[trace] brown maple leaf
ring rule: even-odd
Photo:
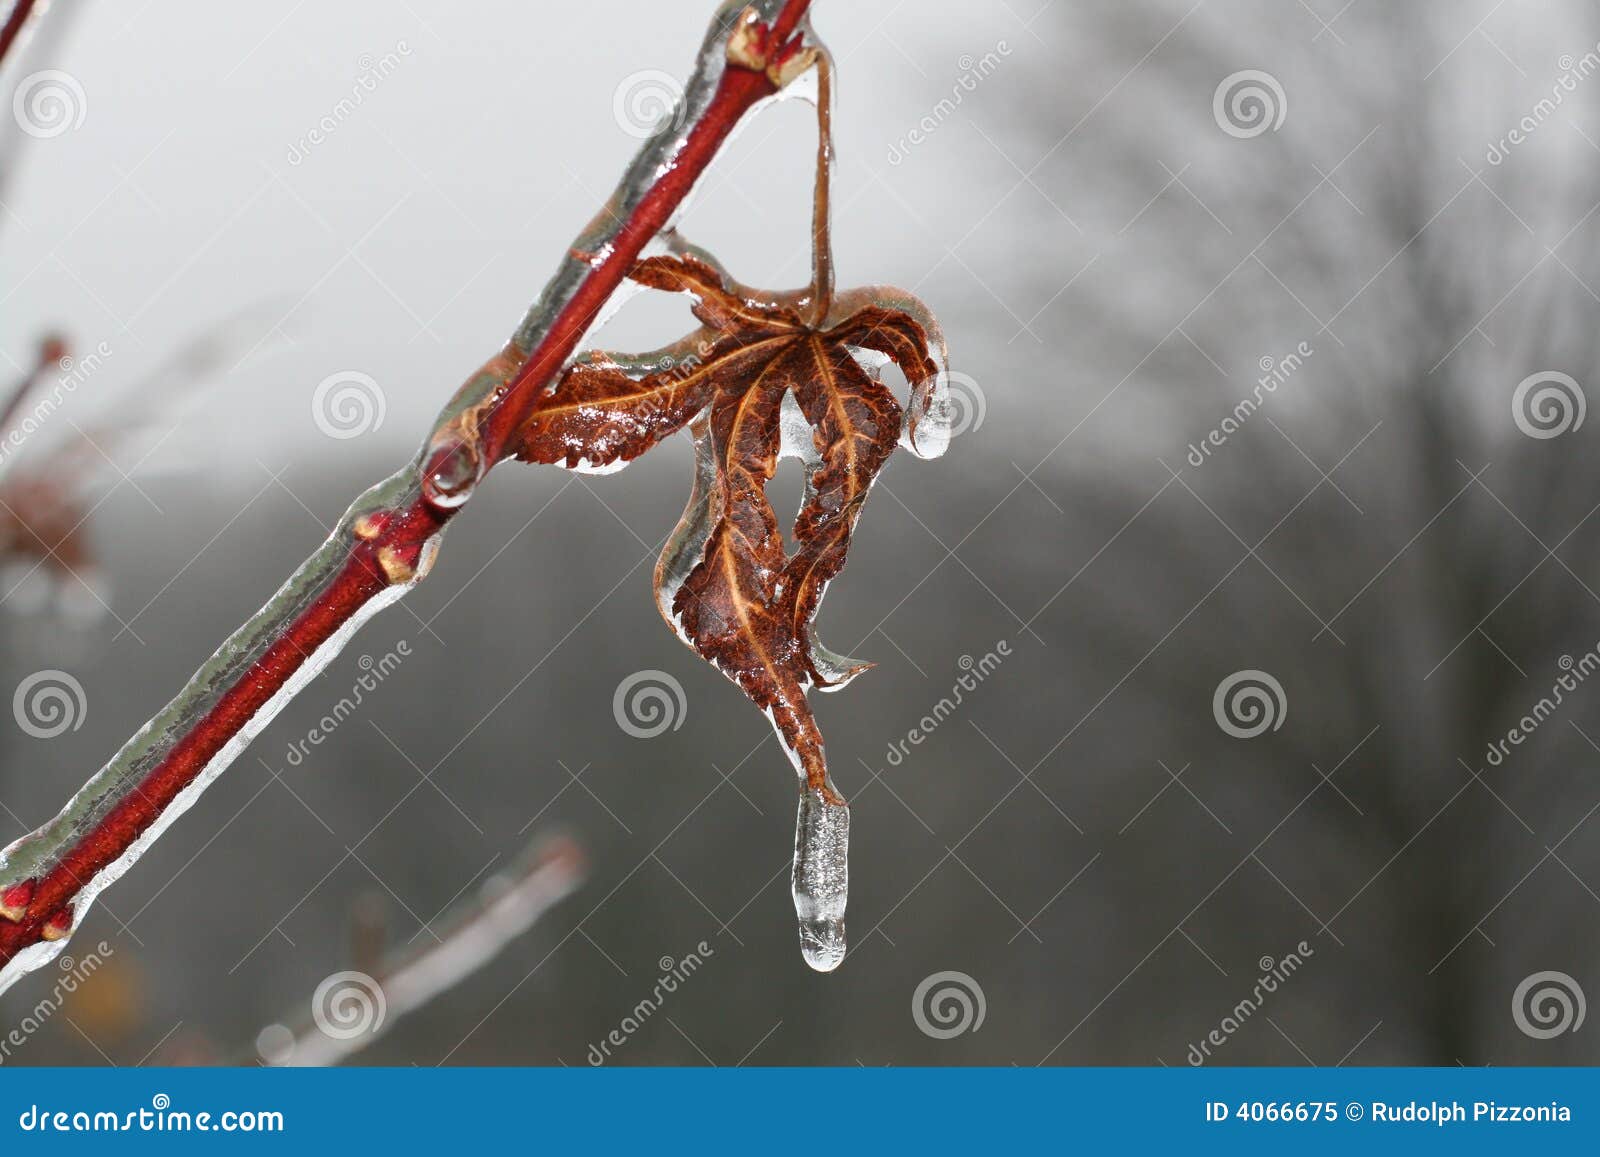
[[[830,651],[817,640],[812,626],[827,584],[842,570],[868,491],[899,440],[924,458],[942,454],[952,430],[943,334],[926,307],[905,291],[877,287],[834,294],[829,224],[831,63],[821,51],[808,59],[817,69],[818,150],[812,226],[813,278],[807,290],[775,295],[742,287],[707,255],[668,235],[673,255],[646,258],[629,275],[641,286],[690,295],[700,327],[672,346],[643,356],[593,352],[569,367],[515,437],[513,452],[523,460],[602,472],[620,468],[673,432],[687,428],[694,436],[696,466],[691,498],[654,572],[658,608],[684,641],[733,681],[769,716],[801,777],[792,885],[804,958],[813,968],[829,971],[842,961],[848,884],[848,809],[829,779],[822,737],[806,697],[810,688],[837,689],[871,665]],[[801,458],[807,478],[788,551],[765,489],[784,456]],[[904,409],[878,375],[892,362],[912,387]]]
[[[925,435],[942,370],[942,338],[921,305],[903,294],[895,306],[874,304],[884,290],[840,294],[822,325],[806,321],[800,295],[757,296],[696,255],[645,258],[630,274],[640,285],[692,295],[701,329],[667,350],[637,359],[595,352],[572,366],[521,432],[516,454],[523,460],[593,470],[617,468],[685,426],[695,434],[696,468],[692,498],[655,570],[660,611],[682,638],[768,714],[809,786],[832,804],[843,803],[828,779],[822,737],[805,698],[808,688],[837,689],[871,664],[839,656],[817,642],[812,625],[827,583],[841,571],[869,488],[900,440],[938,444]],[[765,488],[784,454],[800,457],[806,468],[806,495],[794,524],[794,551],[788,553]],[[887,359],[912,383],[910,419],[876,371]]]

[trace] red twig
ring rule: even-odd
[[[14,44],[18,39],[36,5],[36,0],[16,0],[0,29],[0,63],[3,63]]]
[[[517,429],[535,408],[650,240],[665,226],[743,116],[814,61],[801,27],[811,0],[757,0],[739,13],[729,4],[720,10],[685,98],[692,118],[683,137],[647,141],[616,192],[572,250],[509,344],[460,388],[413,464],[358,499],[325,545],[217,655],[51,822],[0,852],[0,989],[53,954],[47,945],[68,935],[84,908],[232,760],[274,713],[326,664],[360,624],[427,574],[442,529],[467,500],[484,472],[505,457]]]

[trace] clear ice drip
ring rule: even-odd
[[[849,809],[845,804],[829,802],[821,791],[808,787],[802,789],[798,809],[792,880],[792,891],[798,920],[802,954],[809,967],[821,972],[833,971],[842,962],[846,947],[844,918],[848,897],[848,863]]]

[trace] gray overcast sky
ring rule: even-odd
[[[9,293],[0,314],[0,345],[18,362],[43,327],[64,327],[84,349],[106,340],[114,352],[103,389],[131,384],[211,320],[261,303],[293,344],[247,362],[201,413],[231,412],[241,420],[207,424],[233,461],[323,445],[308,419],[311,392],[328,373],[355,369],[378,380],[388,401],[385,421],[360,449],[402,455],[458,380],[503,340],[579,226],[595,211],[636,143],[613,119],[616,92],[637,72],[684,77],[704,27],[707,4],[469,5],[354,3],[281,9],[185,2],[137,5],[83,2],[58,52],[24,61],[25,71],[57,66],[82,86],[82,125],[30,144],[10,194],[12,214],[0,250]],[[973,278],[1003,282],[1006,270],[939,260],[938,235],[960,236],[1016,178],[1009,165],[967,121],[945,123],[906,163],[889,164],[890,146],[954,88],[964,60],[1030,39],[1020,17],[952,2],[921,4],[916,22],[882,4],[861,13],[823,10],[817,24],[843,62],[837,259],[843,279],[914,284],[940,308],[982,293]],[[753,282],[800,283],[806,275],[805,221],[812,150],[810,108],[794,103],[766,111],[722,159],[683,226]],[[617,343],[667,336],[682,311],[646,307],[606,334]],[[335,126],[318,145],[306,139],[329,116]],[[358,91],[360,107],[338,111]]]

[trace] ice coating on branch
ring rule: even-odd
[[[849,808],[841,802],[831,802],[820,789],[803,788],[798,807],[792,879],[792,891],[798,922],[802,954],[809,967],[821,972],[833,971],[843,960],[846,948],[844,919],[848,896],[848,864]]]
[[[352,529],[366,513],[389,506],[407,493],[416,470],[410,466],[359,498],[320,549],[208,660],[178,695],[151,720],[42,827],[21,837],[0,852],[0,890],[46,874],[156,767],[279,638],[287,627],[315,599],[347,562]],[[72,901],[74,927],[80,923],[101,891],[118,880],[300,691],[332,662],[349,640],[374,615],[403,596],[422,575],[388,587],[366,603],[322,644],[234,735],[116,860],[82,883]],[[40,941],[20,950],[0,971],[0,994],[23,975],[49,962],[64,949],[67,938]]]
[[[798,100],[805,104],[816,106],[819,101],[820,80],[818,70],[809,68],[780,89],[775,99],[780,103],[792,100]]]
[[[446,446],[433,455],[423,470],[423,492],[432,504],[442,509],[453,509],[464,505],[471,497],[483,473],[482,457],[469,441]]]

